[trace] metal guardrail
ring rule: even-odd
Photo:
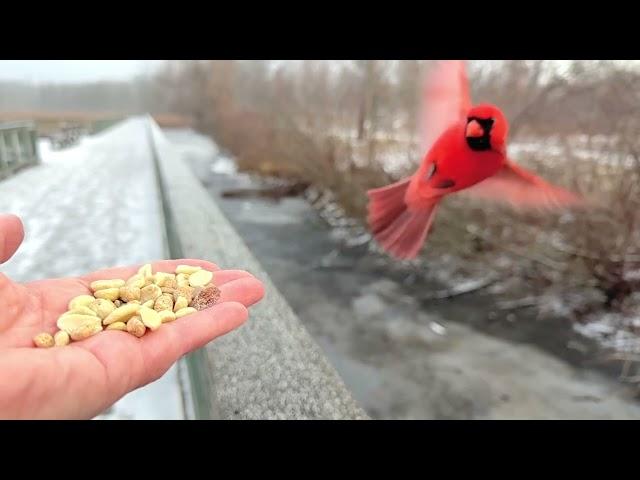
[[[209,258],[223,268],[239,268],[251,272],[264,282],[266,293],[264,299],[250,310],[250,318],[242,327],[218,339],[187,357],[196,417],[200,419],[365,419],[369,418],[355,400],[338,374],[233,227],[179,155],[172,148],[153,119],[149,116],[149,139],[156,168],[167,230],[167,238],[172,258]]]
[[[40,163],[39,155],[37,145],[37,132],[35,123],[29,122],[14,122],[12,123],[0,123],[0,179],[7,177],[22,168]]]

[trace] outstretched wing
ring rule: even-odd
[[[545,209],[549,210],[570,207],[577,207],[586,205],[585,200],[579,195],[563,188],[553,185],[531,172],[508,160],[498,173],[467,189],[464,193],[474,197],[510,204],[513,207],[521,209]]]
[[[421,146],[423,152],[428,151],[438,137],[449,127],[456,122],[465,117],[471,106],[470,89],[466,69],[466,62],[461,60],[438,61],[425,75],[423,91],[421,102],[419,124],[420,128]]]

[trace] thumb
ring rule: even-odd
[[[16,251],[23,240],[24,236],[24,230],[21,220],[17,216],[9,214],[0,214],[0,264],[9,260]]]

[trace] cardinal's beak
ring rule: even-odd
[[[472,120],[467,124],[466,133],[466,137],[482,137],[484,134],[484,130],[482,126],[476,120]]]

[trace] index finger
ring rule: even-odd
[[[121,279],[126,280],[138,272],[139,268],[145,264],[123,267],[117,267],[99,270],[79,277],[81,281],[85,282],[87,285],[94,281],[99,280]],[[173,273],[178,265],[184,265],[199,266],[208,271],[217,271],[221,269],[214,263],[198,259],[178,259],[176,260],[162,260],[151,263],[153,273],[160,271],[161,272]]]

